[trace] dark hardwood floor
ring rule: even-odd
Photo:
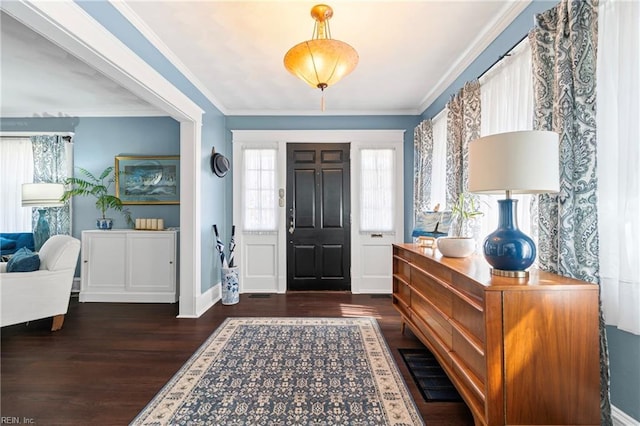
[[[260,297],[243,294],[239,304],[228,306],[217,304],[198,319],[176,319],[177,304],[140,304],[80,303],[73,297],[62,331],[50,332],[51,318],[2,328],[1,335],[0,393],[1,397],[0,413],[3,424],[18,418],[22,424],[49,425],[127,425],[152,398],[214,330],[228,317],[270,316],[281,317],[325,316],[330,317],[371,316],[376,318],[417,405],[427,425],[473,425],[472,416],[463,403],[425,403],[415,386],[397,350],[421,345],[408,329],[403,336],[400,332],[400,318],[392,306],[390,297],[336,293],[301,293]]]

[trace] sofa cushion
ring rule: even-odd
[[[0,237],[0,249],[4,250],[7,249],[11,249],[15,247],[16,245],[16,241],[8,238],[2,237]]]
[[[7,264],[7,272],[30,272],[38,270],[40,266],[40,259],[38,254],[33,252],[25,247],[24,247],[16,251]]]
[[[17,233],[0,233],[0,238],[7,240],[13,241],[14,245],[11,247],[5,248],[4,244],[2,245],[0,253],[2,255],[9,255],[15,253],[19,248],[26,247],[33,251],[35,250],[33,232],[19,232]]]

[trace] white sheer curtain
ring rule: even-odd
[[[447,116],[447,107],[432,120],[433,132],[433,163],[432,161],[431,196],[432,206],[440,205],[440,211],[446,210],[446,160]]]
[[[243,231],[277,231],[277,205],[276,194],[277,172],[277,149],[244,149],[243,154],[243,186],[242,190],[243,226]]]
[[[21,183],[33,183],[33,153],[31,139],[27,137],[3,137],[0,141],[0,191],[2,198],[0,220],[0,231],[5,232],[32,232],[32,209],[21,207]]]
[[[597,80],[598,193],[599,234],[600,246],[600,276],[603,310],[606,324],[617,326],[621,330],[640,335],[640,127],[640,1],[627,1],[601,0],[599,11],[599,20]]]
[[[360,154],[361,173],[360,180],[360,232],[393,232],[395,228],[394,221],[394,206],[396,201],[394,196],[395,180],[394,149],[361,149]]]
[[[526,130],[531,130],[533,123],[533,92],[531,58],[531,51],[528,39],[525,38],[502,60],[490,70],[480,79],[481,91],[481,136],[511,131]],[[504,199],[504,195],[480,195],[481,205],[483,213],[479,235],[481,241],[497,228],[498,216],[498,205],[497,200]],[[518,200],[517,212],[518,216],[518,226],[523,232],[535,239],[531,231],[531,216],[530,207],[532,195],[516,195],[512,197]]]

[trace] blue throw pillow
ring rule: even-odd
[[[16,245],[16,241],[8,238],[2,237],[0,237],[0,248],[1,250],[10,249],[14,248]]]
[[[7,264],[7,272],[29,272],[38,270],[40,266],[40,260],[38,254],[33,252],[25,247],[23,247],[15,252]]]

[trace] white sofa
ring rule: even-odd
[[[0,327],[49,317],[53,317],[52,331],[58,330],[62,327],[68,308],[73,280],[81,245],[78,239],[65,235],[55,235],[45,242],[38,253],[40,258],[40,269],[33,272],[6,272],[7,263],[0,263],[0,290],[1,298]]]

